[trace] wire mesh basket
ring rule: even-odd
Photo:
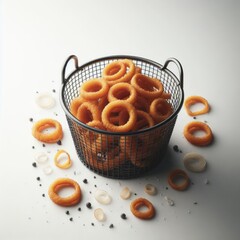
[[[178,113],[182,106],[184,97],[183,88],[183,70],[179,61],[174,58],[168,58],[163,66],[158,63],[151,60],[139,57],[123,55],[104,57],[89,62],[81,66],[78,66],[78,59],[75,55],[71,55],[66,61],[63,67],[62,74],[62,81],[60,101],[63,109],[66,115],[67,120],[76,150],[79,158],[85,166],[94,172],[102,176],[111,178],[124,179],[134,178],[144,174],[158,165],[162,161],[167,150],[168,144],[174,128]],[[166,92],[171,94],[171,99],[168,100],[173,109],[172,115],[162,122],[152,127],[135,132],[120,133],[105,131],[91,127],[81,122],[71,114],[70,109],[71,101],[79,95],[79,88],[84,82],[92,78],[100,78],[103,70],[106,65],[112,62],[121,59],[129,59],[142,69],[142,74],[159,79],[160,79]],[[172,72],[167,69],[167,65],[171,62],[175,63],[178,68],[180,77],[178,78]],[[65,76],[67,66],[72,59],[75,65],[75,70],[67,77]]]

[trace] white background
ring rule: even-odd
[[[119,1],[101,0],[68,0],[36,1],[24,0],[1,0],[1,33],[0,124],[0,240],[21,239],[175,239],[195,240],[202,239],[221,240],[230,239],[235,240],[239,239],[240,194],[239,123],[239,98],[240,8],[240,1],[191,1],[123,0]],[[153,172],[142,178],[129,180],[114,180],[97,176],[84,167],[77,157],[63,111],[59,104],[59,90],[61,83],[61,73],[64,62],[70,54],[78,55],[80,65],[92,59],[115,54],[124,54],[141,56],[162,63],[169,57],[175,57],[181,62],[184,70],[184,87],[185,95],[200,95],[208,99],[211,106],[211,113],[197,117],[201,121],[206,120],[213,131],[215,139],[212,146],[199,148],[191,145],[182,137],[183,126],[193,119],[188,116],[183,108],[178,116],[164,164]],[[55,118],[61,122],[65,133],[62,147],[70,153],[73,160],[72,168],[64,171],[55,168],[52,159],[59,146],[47,145],[45,148],[31,136],[31,127],[30,116],[35,120],[47,117]],[[208,168],[204,173],[198,174],[189,173],[193,184],[186,192],[177,192],[167,187],[166,179],[169,171],[176,167],[183,167],[182,158],[184,154],[191,151],[199,152],[208,160]],[[57,177],[71,177],[79,182],[82,188],[83,198],[79,206],[65,209],[54,205],[47,195],[48,186]],[[136,196],[126,201],[120,200],[119,193],[123,186],[129,186],[137,196],[145,197],[152,201],[157,211],[156,217],[150,221],[137,220],[129,211],[129,204]],[[56,108],[49,110],[42,110],[34,103],[38,92],[50,92],[57,101]],[[42,151],[47,153],[54,172],[47,177],[40,167],[32,168],[35,154]],[[93,194],[96,189],[94,185],[109,192],[114,200],[109,206],[102,206],[94,200]],[[102,207],[108,217],[104,223],[97,222],[93,216],[93,210],[86,209],[85,203],[89,201],[93,204],[93,208]],[[152,197],[145,194],[142,189],[146,183],[154,183],[158,189],[158,194]],[[175,201],[175,206],[171,207],[167,205],[163,198],[166,194]],[[171,149],[174,144],[178,145],[184,153],[176,153]],[[119,215],[124,212],[128,216],[128,220],[122,220]],[[169,68],[178,75],[176,67],[170,64]],[[84,178],[88,178],[88,185],[82,182]],[[114,229],[109,229],[110,223],[114,223]],[[204,184],[205,179],[209,179],[209,185]],[[70,215],[65,214],[66,209],[70,211]],[[82,211],[78,212],[77,207],[81,207]],[[35,179],[40,176],[40,182]],[[73,221],[68,221],[71,216]]]

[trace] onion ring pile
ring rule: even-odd
[[[203,114],[208,113],[210,109],[208,101],[204,98],[200,96],[189,96],[185,101],[184,106],[185,104],[185,108],[189,116],[195,116]],[[201,103],[205,106],[203,108],[197,111],[194,111],[194,112],[190,109],[192,105],[196,104],[197,103]]]
[[[162,83],[159,79],[152,77],[143,74],[141,68],[135,64],[131,59],[122,59],[108,63],[103,69],[101,77],[89,79],[82,84],[79,90],[79,95],[71,101],[69,109],[73,116],[82,122],[86,124],[94,120],[102,121],[107,131],[114,132],[122,132],[137,131],[142,129],[137,129],[134,125],[134,121],[130,121],[131,123],[125,128],[120,126],[125,124],[120,124],[121,120],[120,115],[120,110],[115,108],[112,114],[108,114],[108,108],[112,108],[112,102],[119,101],[129,102],[128,106],[122,102],[121,104],[121,108],[128,108],[127,112],[129,113],[129,104],[131,104],[131,113],[132,111],[131,120],[138,113],[133,110],[140,110],[148,114],[151,122],[148,127],[151,127],[165,120],[174,112],[170,102],[171,94],[166,92]]]
[[[190,180],[187,174],[184,170],[180,169],[176,169],[172,171],[171,171],[168,177],[168,182],[171,187],[176,190],[181,191],[186,190],[190,183]],[[177,182],[178,178],[179,178],[183,179],[183,183],[182,181],[179,183]]]
[[[144,219],[150,219],[154,217],[155,213],[155,209],[151,202],[148,200],[144,198],[136,198],[138,199],[133,200],[130,205],[130,209],[133,215],[137,217],[137,218]],[[147,209],[146,211],[142,211],[139,209],[143,206],[147,207]]]
[[[186,139],[192,144],[198,146],[206,146],[210,144],[213,140],[213,135],[210,127],[205,123],[198,121],[193,121],[189,123],[184,127],[184,131],[183,133]],[[193,134],[198,131],[202,131],[205,132],[205,135],[200,137]]]
[[[60,178],[56,180],[50,185],[48,192],[48,194],[51,200],[56,204],[62,206],[71,206],[75,205],[79,203],[81,199],[81,189],[78,183],[75,181],[69,178]],[[74,193],[69,196],[65,197],[63,197],[59,196],[58,192],[62,189],[64,188],[68,188],[69,187],[74,188]]]
[[[38,140],[42,142],[49,143],[55,143],[62,139],[63,135],[62,127],[60,123],[58,121],[51,119],[46,118],[48,119],[43,119],[38,121],[33,125],[32,130],[32,135]],[[54,130],[49,132],[44,132],[44,130],[49,129],[51,128],[54,128]]]
[[[93,128],[99,129],[103,131],[123,133],[130,132],[137,132],[151,127],[162,122],[171,116],[173,112],[173,108],[171,104],[171,94],[167,92],[162,83],[159,79],[145,75],[140,67],[135,64],[132,60],[128,59],[114,60],[108,64],[103,69],[100,78],[93,78],[86,81],[80,86],[79,93],[70,103],[69,110],[74,117],[83,123]],[[85,130],[84,137],[84,155],[86,155],[86,163],[95,170],[106,171],[111,170],[126,162],[126,157],[134,165],[138,167],[143,168],[151,164],[150,158],[151,152],[150,147],[153,142],[146,138],[133,138],[130,144],[128,140],[124,142],[119,138],[118,139],[108,134],[98,133],[91,130]]]

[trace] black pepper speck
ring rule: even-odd
[[[87,184],[89,182],[87,181],[89,180],[85,179],[84,178],[83,183]]]
[[[45,194],[42,194],[42,197],[45,197]]]
[[[43,144],[41,145],[44,147],[47,145]]]
[[[33,118],[29,118],[29,121],[32,122],[33,122]]]
[[[67,210],[65,213],[68,215],[71,213]]]
[[[40,181],[40,177],[35,178],[39,181]]]
[[[94,223],[91,223],[92,226],[94,226]]]
[[[112,224],[110,224],[109,228],[114,228],[114,225]]]
[[[62,145],[62,143],[60,139],[58,142],[57,140],[57,143],[58,145]]]
[[[78,211],[81,211],[81,207],[80,208],[79,206]]]
[[[91,203],[89,201],[86,205],[87,208],[91,209],[92,207]]]
[[[179,152],[179,149],[178,145],[174,145],[173,148],[173,149],[175,152]]]
[[[69,218],[70,221],[74,221],[73,220],[72,216],[71,218]]]
[[[122,219],[126,220],[127,218],[125,213],[122,213],[121,216]]]
[[[36,162],[33,162],[32,165],[33,167],[37,167],[37,166]]]

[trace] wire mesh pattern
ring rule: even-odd
[[[65,111],[67,120],[74,143],[78,156],[85,166],[100,175],[111,178],[124,179],[137,177],[145,173],[161,162],[166,152],[169,141],[177,118],[177,114],[182,106],[183,96],[183,91],[179,79],[169,71],[161,70],[162,66],[149,60],[141,58],[128,56],[114,56],[95,60],[77,68],[68,78],[64,80],[61,93],[61,103]],[[134,63],[142,69],[142,74],[152,77],[160,79],[164,86],[165,91],[172,94],[169,102],[174,110],[172,116],[163,122],[153,127],[140,132],[118,133],[112,133],[92,128],[78,121],[69,111],[70,104],[73,99],[79,96],[79,88],[84,82],[92,78],[97,78],[101,77],[104,67],[110,62],[125,58],[131,59]]]

